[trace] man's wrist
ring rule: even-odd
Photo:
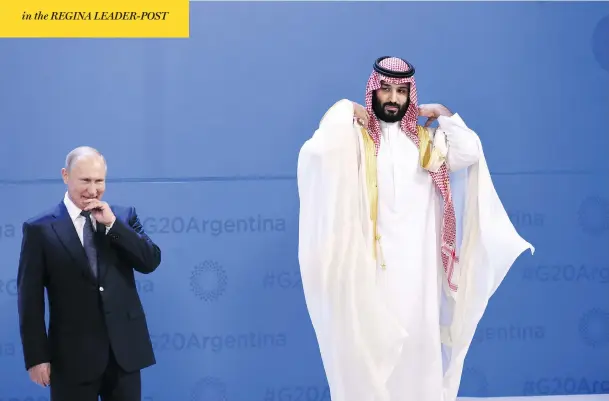
[[[449,108],[443,105],[442,106],[442,110],[443,108],[441,115],[448,117],[452,117],[454,114]]]
[[[113,226],[116,220],[116,218],[113,218],[111,222],[110,223],[105,225],[106,227],[106,232],[108,232]]]

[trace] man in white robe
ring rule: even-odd
[[[303,146],[299,155],[297,173],[300,202],[299,261],[307,306],[316,334],[333,401],[452,401],[456,399],[466,354],[488,301],[518,256],[532,246],[517,234],[495,191],[478,137],[459,116],[440,104],[418,106],[413,66],[403,59],[383,56],[376,61],[366,89],[366,108],[346,99],[339,101],[327,111],[314,134]],[[418,117],[428,117],[425,126],[418,125]],[[433,128],[430,123],[437,120],[439,127]]]

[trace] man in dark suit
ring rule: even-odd
[[[143,308],[136,287],[133,270],[146,274],[154,272],[161,262],[161,251],[146,234],[133,207],[110,206],[101,200],[105,191],[106,163],[104,158],[96,149],[80,146],[68,154],[62,174],[67,190],[64,199],[50,211],[23,223],[23,236],[18,273],[18,309],[25,364],[31,378],[37,384],[50,387],[51,401],[97,401],[99,395],[103,401],[141,401],[141,381],[140,370],[156,363]],[[45,323],[45,287],[47,291],[50,312],[48,334]]]

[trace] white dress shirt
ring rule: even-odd
[[[64,203],[73,223],[80,240],[84,247],[83,234],[85,221],[85,217],[80,214],[82,210],[77,207],[72,201],[69,197],[67,191],[64,197]],[[91,214],[90,217],[94,232],[97,228],[96,221]],[[110,229],[111,229],[112,225],[110,226],[106,226],[106,235]]]

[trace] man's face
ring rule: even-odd
[[[410,84],[403,84],[397,85],[381,81],[381,88],[377,90],[373,93],[372,103],[372,107],[375,114],[380,120],[390,123],[401,121],[407,110],[410,103],[410,99],[409,95],[410,91]]]
[[[103,159],[96,155],[88,155],[80,158],[74,162],[70,171],[62,168],[62,175],[64,182],[67,186],[70,198],[78,208],[83,209],[87,204],[86,200],[95,199],[101,200],[105,190],[106,165]]]

